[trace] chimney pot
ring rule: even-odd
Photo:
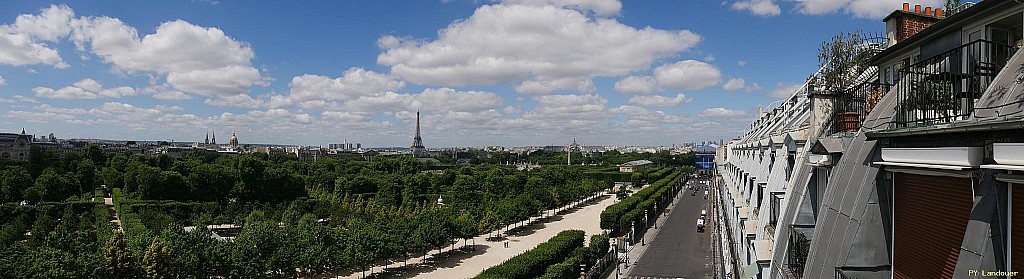
[[[909,12],[910,8],[910,6],[909,2],[904,2],[903,5],[903,11],[905,11]]]
[[[932,15],[933,14],[932,9],[933,8],[929,6],[925,8],[924,13],[924,14],[928,15]]]
[[[914,13],[916,13],[920,14],[921,12],[922,6],[920,4],[916,4],[914,7]]]
[[[934,12],[936,17],[943,17],[943,10],[940,8],[936,8]]]

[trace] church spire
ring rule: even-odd
[[[211,144],[217,145],[216,144],[216,138],[215,131],[214,129],[212,133],[212,137]]]
[[[206,135],[205,139],[204,144],[207,144],[207,146],[210,142],[210,135],[209,128],[206,133]]]

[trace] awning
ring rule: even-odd
[[[769,240],[754,240],[753,244],[755,252],[755,260],[759,262],[771,261],[773,256],[772,251],[772,247],[773,243]]]
[[[746,279],[751,278],[755,278],[759,275],[760,271],[760,268],[757,263],[745,266],[741,269],[741,278]]]
[[[840,153],[844,152],[844,143],[843,139],[839,138],[828,137],[826,138],[820,138],[811,148],[811,153],[825,155],[833,153]]]
[[[801,143],[806,141],[807,139],[807,129],[802,129],[797,131],[791,132],[789,132],[789,137],[793,139],[796,142]]]

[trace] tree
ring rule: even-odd
[[[222,165],[212,164],[201,164],[192,170],[188,177],[188,181],[192,191],[193,196],[197,199],[211,201],[225,201],[238,179],[237,173],[232,169]]]
[[[33,186],[33,182],[32,177],[28,171],[22,167],[18,166],[14,166],[0,172],[0,202],[7,202],[20,201],[23,197],[22,192]]]
[[[865,45],[866,39],[864,34],[859,31],[851,33],[842,33],[835,36],[830,41],[822,43],[819,49],[818,60],[823,69],[816,85],[822,90],[834,94],[839,94],[844,90],[860,82],[865,82],[862,80],[857,80],[858,76],[863,70],[867,68],[867,62],[873,53]]]
[[[132,254],[125,239],[123,232],[117,230],[112,234],[111,238],[106,244],[104,252],[106,273],[110,278],[135,278],[136,273],[135,264]]]
[[[93,162],[89,159],[79,160],[76,168],[76,172],[78,176],[80,184],[80,189],[85,190],[90,190],[96,188],[96,168]]]
[[[146,277],[155,279],[172,278],[176,277],[173,267],[173,258],[167,246],[161,241],[160,237],[154,237],[154,238],[152,243],[145,254],[142,262],[145,274]]]
[[[947,0],[945,4],[945,8],[947,12],[951,12],[962,5],[962,1],[960,0]]]
[[[101,148],[94,144],[91,144],[87,147],[86,152],[87,158],[98,166],[102,166],[106,165],[107,160],[107,156],[106,152],[101,149]]]

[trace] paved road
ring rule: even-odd
[[[694,196],[689,195],[691,190],[687,190],[682,199],[671,212],[663,226],[653,240],[648,240],[646,250],[628,274],[628,278],[712,278],[711,255],[710,248],[712,243],[714,231],[709,227],[703,232],[696,232],[696,222],[702,209],[707,209],[709,202],[703,198],[703,189]],[[696,180],[692,180],[691,184],[697,185]]]

